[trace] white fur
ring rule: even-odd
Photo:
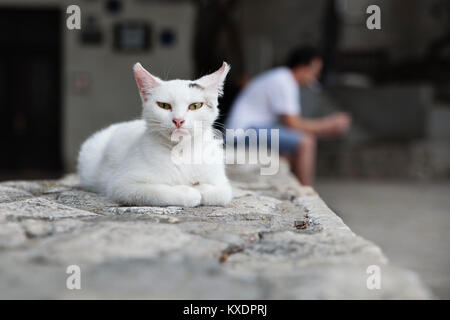
[[[83,188],[97,192],[116,202],[131,205],[150,205],[161,206],[176,205],[190,207],[201,205],[226,205],[232,198],[231,187],[226,176],[222,158],[212,164],[177,164],[172,161],[171,149],[175,146],[170,137],[176,127],[172,120],[179,117],[186,121],[181,128],[188,131],[194,140],[210,139],[214,135],[212,125],[218,115],[217,100],[222,91],[223,83],[230,67],[225,63],[217,72],[194,81],[180,80],[163,81],[147,72],[138,62],[134,67],[134,71],[143,104],[142,120],[138,120],[114,124],[94,134],[82,144],[78,159],[78,170]],[[204,129],[201,135],[194,136],[193,127],[195,121],[201,121]],[[188,106],[195,102],[204,102],[203,106],[197,110],[188,110]],[[173,110],[166,110],[159,107],[156,102],[170,103]],[[189,83],[196,83],[203,88],[189,87]]]

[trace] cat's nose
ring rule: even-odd
[[[177,118],[173,118],[172,122],[176,125],[177,128],[180,128],[183,124],[186,121],[183,119]]]

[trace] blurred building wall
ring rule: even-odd
[[[0,5],[12,7],[40,7],[44,6],[59,7],[62,13],[61,20],[63,31],[62,47],[63,53],[63,67],[61,79],[64,82],[62,96],[63,149],[63,160],[68,171],[75,169],[77,155],[80,145],[89,135],[111,123],[136,119],[141,115],[140,100],[132,71],[133,64],[140,61],[149,71],[162,78],[190,78],[193,73],[191,42],[195,9],[193,3],[186,1],[121,1],[122,7],[118,13],[108,12],[105,7],[106,1],[91,1],[81,0],[77,1],[39,0],[1,0]],[[118,52],[113,49],[113,27],[116,22],[127,22],[130,21],[143,21],[148,23],[151,29],[151,46],[148,51],[140,53],[128,53]],[[99,45],[86,45],[81,43],[80,35],[89,16],[97,20],[103,39]],[[81,10],[82,30],[67,30],[66,25],[66,7],[72,4],[80,5]],[[172,46],[162,46],[159,40],[161,30],[171,29],[176,37]],[[86,82],[83,88],[76,88],[79,81]]]
[[[151,72],[163,79],[184,78],[191,78],[193,71],[191,52],[191,44],[194,9],[190,2],[177,2],[173,3],[136,1],[123,1],[124,9],[120,14],[114,15],[107,14],[103,8],[103,1],[89,1],[82,3],[82,13],[96,15],[100,18],[105,37],[102,47],[84,47],[79,44],[77,32],[66,30],[65,42],[66,55],[66,71],[67,91],[65,97],[64,137],[65,159],[69,169],[73,168],[80,144],[89,135],[99,129],[112,123],[135,119],[141,115],[141,104],[131,67],[138,61]],[[148,22],[152,28],[151,49],[147,52],[136,54],[113,52],[112,47],[112,26],[115,21],[143,20]],[[91,88],[84,94],[78,94],[71,92],[72,81],[80,72],[88,74]],[[173,46],[165,48],[160,45],[158,35],[163,28],[171,28],[175,33],[176,38]]]
[[[384,50],[392,61],[418,58],[423,55],[432,42],[447,31],[447,22],[445,13],[441,11],[445,0],[393,0],[387,1],[381,0],[267,0],[263,1],[253,0],[240,1],[239,19],[241,27],[248,74],[253,75],[276,64],[283,63],[287,54],[293,47],[306,44],[315,45],[322,45],[325,38],[326,6],[333,1],[341,22],[338,51],[365,51]],[[378,5],[381,10],[381,22],[382,30],[369,30],[366,26],[366,20],[369,15],[365,12],[369,5]]]
[[[112,13],[105,9],[106,0],[0,0],[0,6],[30,6],[37,7],[48,6],[61,8],[63,64],[62,73],[63,88],[61,104],[63,129],[62,135],[63,157],[67,170],[74,170],[79,146],[90,134],[111,123],[133,119],[140,116],[140,102],[131,68],[138,60],[153,73],[163,78],[191,78],[194,73],[192,46],[197,0],[123,0],[120,12]],[[342,27],[338,50],[371,52],[378,49],[386,51],[391,59],[398,60],[422,55],[431,42],[447,30],[438,6],[448,0],[394,0],[390,1],[376,0],[334,0],[342,18]],[[244,66],[248,74],[252,76],[284,61],[287,54],[292,48],[304,44],[320,45],[324,40],[325,7],[333,0],[243,0],[238,2],[237,18],[244,54]],[[115,23],[136,20],[147,22],[151,27],[152,48],[142,53],[128,53],[116,52],[113,48],[113,27]],[[90,16],[96,19],[103,37],[102,43],[98,45],[85,45],[80,42],[80,31],[66,29],[65,24],[67,5],[78,4],[82,12],[82,25]],[[382,32],[369,30],[365,27],[366,9],[369,4],[378,4],[381,8]],[[166,28],[172,29],[176,36],[173,46],[162,46],[158,36]],[[82,88],[76,88],[79,81],[88,83]]]
[[[240,3],[240,22],[242,33],[246,69],[250,75],[254,75],[275,65],[284,63],[287,53],[295,47],[302,45],[317,45],[321,42],[323,13],[326,4],[326,0],[317,0],[313,1],[307,0],[268,0],[264,1],[254,0],[245,0]]]
[[[342,17],[343,29],[340,50],[364,50],[385,49],[394,61],[404,59],[420,58],[432,41],[447,31],[445,12],[438,12],[446,0],[392,0],[388,1],[378,0],[337,0],[337,7]],[[370,30],[366,28],[366,20],[368,16],[365,9],[370,5],[379,5],[381,13],[381,31]]]

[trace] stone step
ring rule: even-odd
[[[121,207],[94,194],[80,189],[75,175],[52,181],[12,181],[0,183],[0,294],[0,299],[23,298],[49,298],[68,299],[89,298],[212,299],[426,299],[433,297],[415,273],[389,264],[379,247],[353,233],[336,214],[331,211],[312,188],[300,186],[290,173],[286,163],[282,162],[278,175],[261,177],[257,167],[230,166],[228,172],[233,184],[234,200],[226,207],[205,206],[194,208],[170,207]],[[75,264],[81,269],[81,290],[66,289],[67,267]],[[373,288],[379,283],[381,288]]]

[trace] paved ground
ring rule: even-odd
[[[378,244],[392,263],[416,271],[439,298],[450,299],[450,182],[431,183],[393,182],[340,181],[334,180],[319,180],[315,187],[318,192],[324,200],[344,221],[353,231]]]

